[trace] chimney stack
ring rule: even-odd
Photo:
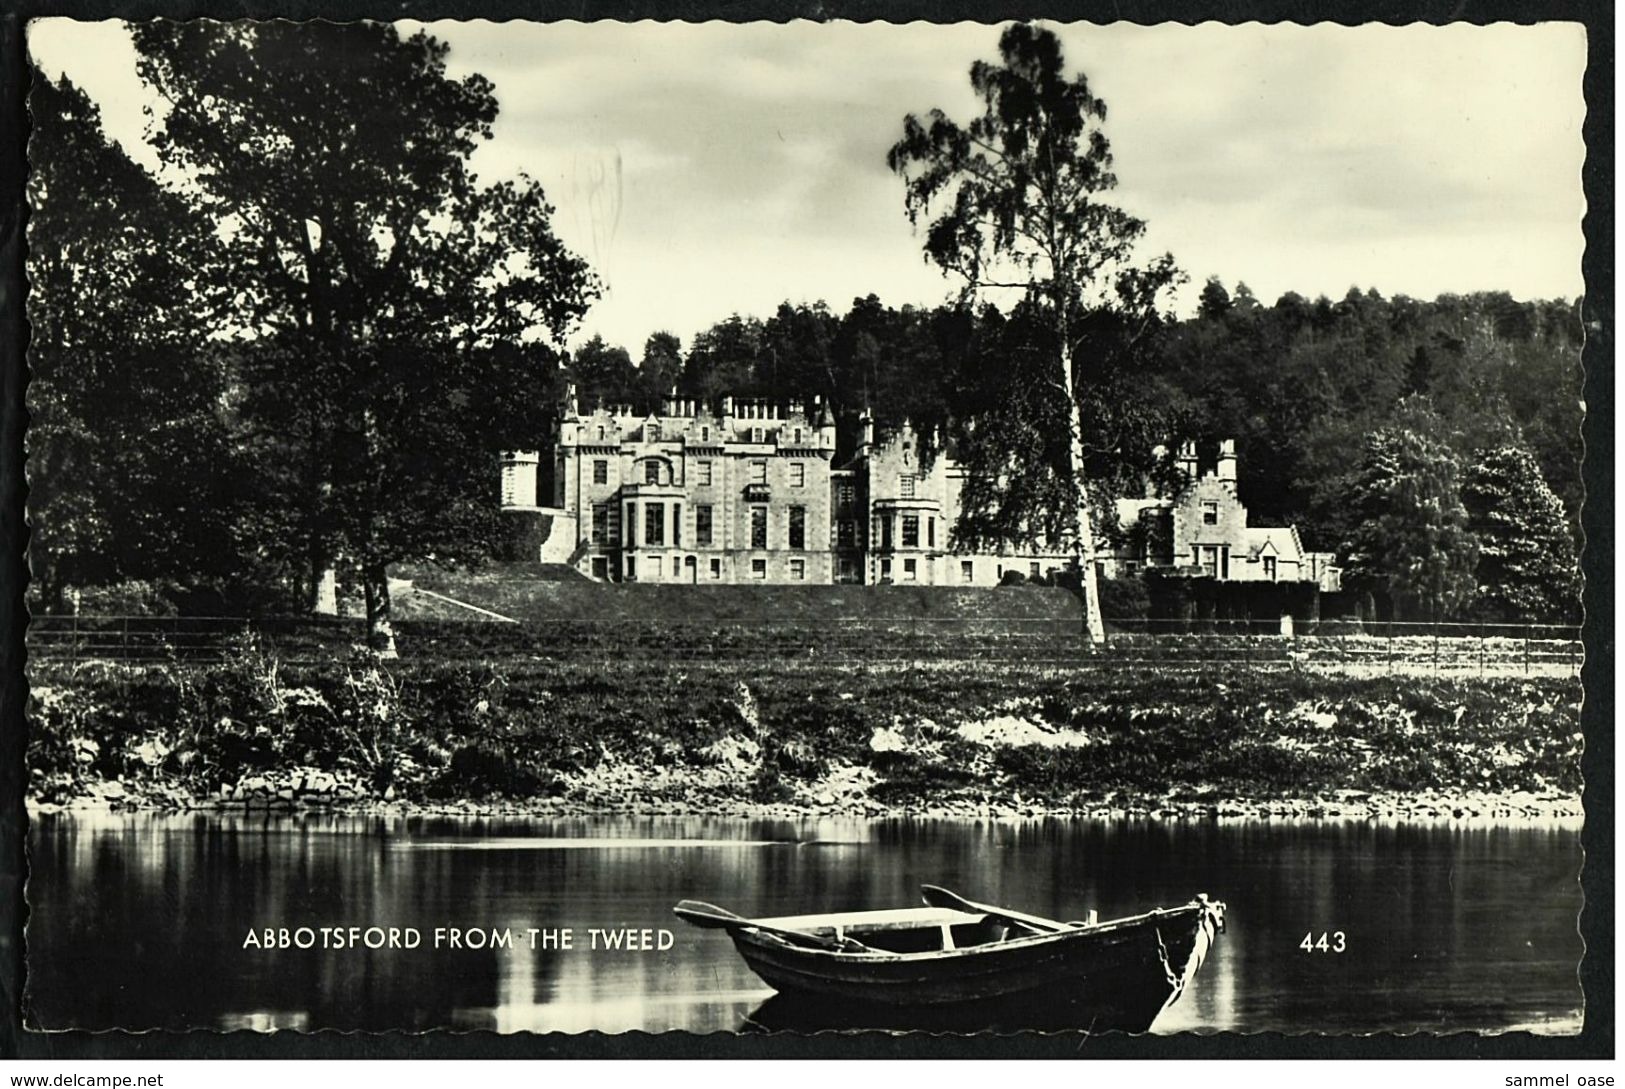
[[[1197,476],[1197,458],[1195,441],[1187,439],[1180,445],[1177,463],[1180,472],[1188,481],[1195,481]]]
[[[1221,441],[1217,465],[1217,475],[1220,480],[1234,485],[1237,478],[1236,474],[1237,462],[1235,447],[1235,441],[1231,439],[1225,439]]]

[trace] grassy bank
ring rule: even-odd
[[[123,804],[353,804],[385,799],[429,804],[488,800],[612,809],[685,808],[722,811],[777,804],[862,811],[910,809],[1072,810],[1188,808],[1207,812],[1280,803],[1359,805],[1363,797],[1482,799],[1524,793],[1573,800],[1579,793],[1579,683],[1562,679],[1365,678],[1308,673],[1099,666],[1083,669],[966,662],[829,666],[786,663],[560,663],[514,656],[490,663],[376,662],[361,654],[318,665],[290,664],[248,642],[227,663],[36,663],[31,669],[31,796],[49,804],[92,798]]]

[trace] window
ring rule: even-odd
[[[934,517],[927,517],[927,546],[931,548],[935,548],[935,521]]]
[[[599,503],[592,506],[592,523],[591,539],[594,545],[602,545],[608,542],[609,509],[607,504]]]
[[[789,510],[788,544],[791,549],[801,550],[805,549],[805,535],[806,511],[804,507],[798,506],[791,506]]]
[[[803,430],[797,427],[794,431],[794,443],[799,446],[803,441]]]
[[[710,573],[712,579],[717,580],[721,578],[722,571],[722,567],[720,558],[712,558],[710,561]]]
[[[805,561],[801,559],[792,559],[790,562],[790,573],[792,580],[801,581],[805,579]]]
[[[636,581],[636,562],[635,557],[628,556],[626,559],[626,581]]]
[[[656,442],[660,441],[662,437],[661,426],[657,421],[648,425],[646,442]]]
[[[709,461],[700,461],[697,466],[697,482],[699,486],[711,486],[712,482],[712,463]]]
[[[767,481],[767,462],[758,460],[750,462],[749,475],[749,483],[757,485],[765,485]]]
[[[1029,569],[1029,578],[1036,581],[1041,578],[1041,570],[1039,562],[1031,562]]]
[[[682,547],[681,529],[682,525],[682,507],[680,503],[674,503],[672,507],[672,547]]]
[[[754,444],[759,444],[763,442],[764,438],[763,428],[758,427],[753,427],[750,432],[751,436],[750,441]]]
[[[645,544],[649,546],[663,546],[665,542],[665,505],[661,503],[647,503],[645,507]]]
[[[593,557],[591,564],[592,575],[595,579],[602,580],[606,580],[608,576],[608,562],[607,557],[598,556],[600,557]]]
[[[1218,525],[1218,503],[1215,501],[1204,501],[1202,504],[1202,519],[1204,525]]]
[[[974,581],[974,568],[973,561],[965,560],[960,562],[960,570],[962,582],[969,584]]]
[[[838,543],[840,547],[848,548],[855,547],[855,536],[856,522],[849,520],[843,520],[838,525]]]
[[[600,425],[597,429],[597,437],[599,442],[605,441],[606,435],[606,428]]]
[[[915,581],[917,577],[917,561],[913,559],[905,559],[903,564],[905,581]]]
[[[708,426],[702,426],[701,431],[701,441],[707,443],[710,441],[710,431]]]
[[[655,485],[659,483],[659,471],[660,467],[659,462],[651,459],[645,463],[645,483],[651,485]]]
[[[790,463],[790,482],[792,487],[799,488],[805,486],[805,464],[798,461]]]
[[[671,564],[672,570],[672,577],[676,579],[681,577],[681,558],[673,555]]]
[[[880,518],[880,525],[881,549],[888,550],[892,548],[892,518],[888,516],[884,516]]]
[[[836,494],[836,502],[839,507],[850,507],[855,501],[855,485],[850,481],[843,481],[837,483]]]
[[[882,580],[889,580],[892,572],[892,560],[883,558],[880,562],[880,572]]]
[[[751,506],[750,511],[750,547],[764,550],[767,546],[767,532],[768,510],[767,506]]]
[[[696,524],[697,547],[710,547],[712,543],[712,507],[708,505],[697,505],[695,508]]]
[[[624,539],[628,546],[634,545],[636,541],[637,523],[637,507],[633,504],[628,504],[626,508]]]
[[[902,474],[899,479],[900,493],[903,498],[914,498],[916,493],[916,477],[912,474]]]
[[[1218,549],[1212,545],[1201,549],[1202,555],[1201,565],[1206,575],[1215,579],[1218,575]]]
[[[902,520],[902,548],[917,548],[919,544],[919,538],[920,520],[918,516],[905,516]]]
[[[607,484],[608,474],[608,461],[603,459],[594,460],[592,480],[594,484],[599,485]]]
[[[766,579],[766,560],[763,558],[752,559],[752,575],[753,579]]]
[[[1262,561],[1264,577],[1272,581],[1276,579],[1276,557],[1270,556],[1265,556]]]

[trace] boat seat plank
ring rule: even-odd
[[[808,931],[831,930],[878,932],[888,930],[931,928],[978,922],[983,916],[950,909],[926,907],[907,908],[828,913],[762,918],[761,922],[778,928]]]

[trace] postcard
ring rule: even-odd
[[[654,1033],[1258,1034],[1571,1036],[1582,1030],[1582,616],[1585,28],[1578,23],[1353,25],[1030,22],[314,22],[38,19],[28,24],[28,804],[24,1024],[31,1031]]]

